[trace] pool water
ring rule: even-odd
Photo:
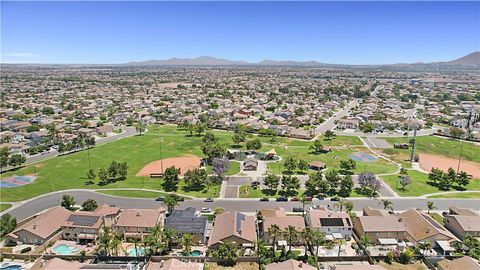
[[[145,256],[145,248],[137,247],[136,251],[134,247],[132,247],[127,249],[127,252],[129,256]]]
[[[193,257],[198,257],[203,255],[203,252],[199,250],[194,250],[190,252],[188,256]],[[180,252],[179,255],[182,256],[187,256],[184,252]]]
[[[8,265],[10,266],[2,267],[0,269],[3,270],[21,270],[21,266],[19,265]]]
[[[70,255],[74,253],[78,252],[78,249],[74,247],[65,244],[61,244],[54,248],[53,249],[53,250],[56,254],[61,255]]]

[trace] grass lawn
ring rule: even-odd
[[[298,146],[285,146],[288,148],[275,146],[273,147],[278,155],[282,156],[284,159],[290,157],[297,159],[302,159],[308,162],[311,162],[317,160],[324,162],[329,169],[339,169],[340,161],[349,159],[350,154],[357,151],[361,152],[370,153],[366,147],[359,146],[351,147],[337,147],[330,152],[317,155],[310,153],[309,146],[313,143],[310,142],[302,147]],[[378,158],[375,162],[357,162],[357,166],[354,173],[365,171],[371,172],[376,174],[391,173],[396,170],[396,165],[383,159]],[[278,174],[282,174],[284,170],[283,160],[279,162],[272,162],[268,163],[268,168],[271,173]],[[261,150],[266,151],[270,150],[273,146],[263,146]]]
[[[448,157],[457,159],[460,156],[461,142],[457,140],[432,136],[421,136],[417,137],[416,144],[416,150],[419,152],[442,155]],[[478,154],[480,151],[480,147],[468,142],[464,142],[463,145],[462,155],[462,159],[476,162],[480,162],[480,155]],[[383,138],[391,144],[396,143],[405,143],[407,138]],[[405,153],[409,156],[410,150],[403,150],[397,149],[399,153]]]
[[[465,198],[480,199],[480,192],[454,192],[456,193],[451,193],[439,195],[428,196],[428,198]]]
[[[244,186],[240,186],[239,193],[239,197],[242,198],[259,198],[263,197],[274,198],[281,196],[281,194],[278,190],[276,194],[269,194],[269,193],[262,190],[260,188],[254,189],[249,185],[242,185]],[[349,196],[352,197],[364,197],[366,196],[356,193],[354,189]],[[298,190],[298,194],[295,196],[300,196],[303,194],[304,190]]]
[[[405,190],[402,190],[401,187],[398,183],[398,175],[381,176],[382,180],[385,182],[394,190],[401,196],[419,196],[432,193],[443,192],[440,189],[427,183],[428,179],[428,175],[414,170],[409,170],[408,173],[411,179],[411,184],[407,185]],[[469,190],[480,190],[480,181],[476,180],[471,180],[469,184],[466,188]]]
[[[159,159],[159,153],[155,149],[159,149],[159,134],[163,139],[163,157],[166,158],[187,155],[203,156],[201,149],[201,137],[193,136],[186,136],[186,132],[170,125],[164,126],[150,126],[148,132],[141,136],[135,136],[100,145],[90,150],[92,168],[97,172],[101,167],[106,167],[114,160],[118,162],[126,161],[129,165],[127,180],[114,183],[103,186],[86,184],[86,173],[88,169],[88,151],[83,151],[51,159],[35,164],[38,177],[33,183],[20,187],[0,190],[3,202],[23,200],[53,191],[76,188],[96,189],[101,188],[129,188],[133,187],[160,190],[162,181],[158,179],[151,179],[147,177],[139,177],[135,175],[144,165]],[[2,174],[3,177],[14,175],[26,175],[35,173],[33,164],[17,170]],[[184,192],[180,187],[178,192],[194,196],[209,197],[219,193],[215,187],[206,193],[196,192]],[[220,142],[227,146],[231,143],[231,133],[215,131],[215,135],[219,138]],[[235,170],[236,166],[232,164],[231,170]]]
[[[429,215],[434,219],[440,224],[443,226],[444,225],[444,221],[442,216],[440,214],[436,213],[430,213]]]
[[[100,190],[102,191],[98,191],[98,193],[122,197],[144,198],[157,198],[163,195],[166,195],[166,193],[160,192],[147,191],[139,190]]]
[[[10,208],[11,207],[13,206],[10,204],[0,204],[0,212],[2,212]]]

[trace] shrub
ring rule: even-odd
[[[389,251],[386,256],[385,261],[388,264],[392,264],[392,263],[394,259],[394,255],[392,251]]]

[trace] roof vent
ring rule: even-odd
[[[37,229],[37,224],[33,224],[33,228],[34,230]]]
[[[139,211],[138,210],[136,216],[141,216],[141,212]]]

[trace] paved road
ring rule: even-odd
[[[335,130],[335,134],[341,136],[351,136],[372,137],[378,137],[382,138],[393,137],[405,137],[407,136],[402,134],[404,133],[365,133],[356,131],[354,132],[343,131]],[[438,127],[433,127],[432,129],[428,129],[420,130],[417,131],[417,136],[426,136],[431,135],[435,132],[437,131]],[[408,137],[413,137],[413,135],[414,131],[409,131],[408,133]]]
[[[353,100],[346,106],[341,110],[328,119],[315,129],[315,134],[321,134],[327,131],[328,130],[332,130],[335,126],[335,121],[336,121],[342,118],[347,115],[351,108],[355,107],[359,104],[357,100]],[[314,139],[318,138],[317,137],[316,135]]]
[[[61,198],[63,194],[68,194],[75,197],[77,204],[80,204],[87,199],[93,198],[100,204],[106,203],[115,205],[122,208],[153,208],[163,205],[153,199],[126,198],[111,196],[90,191],[66,191],[45,195],[31,200],[17,207],[7,210],[19,220],[29,217],[51,207],[60,205]],[[182,201],[178,207],[179,209],[191,206],[198,208],[205,207],[214,209],[216,207],[224,207],[227,211],[236,210],[246,212],[254,212],[263,208],[272,208],[276,206],[284,207],[287,211],[291,211],[293,207],[301,207],[301,202],[260,202],[256,199],[217,199],[213,202],[207,203],[199,199]],[[429,201],[433,201],[438,210],[447,210],[449,206],[454,205],[474,209],[480,212],[480,201],[469,199],[429,199]],[[422,198],[389,198],[393,203],[394,209],[398,211],[413,208],[417,208],[426,209],[426,199]],[[383,207],[380,199],[356,198],[349,199],[353,202],[355,211],[360,211],[365,207]],[[328,205],[333,206],[334,202],[328,200],[324,201],[317,200],[312,203],[315,205]]]

